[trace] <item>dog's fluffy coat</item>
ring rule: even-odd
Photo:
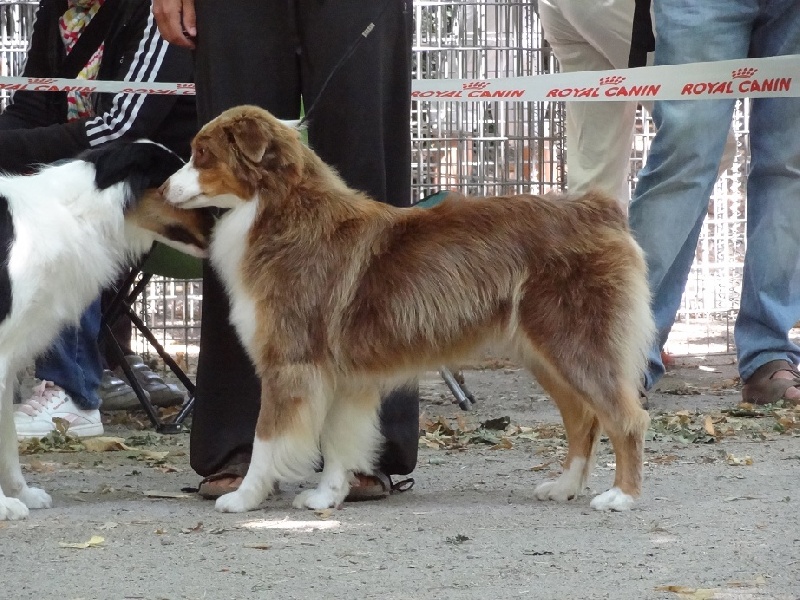
[[[64,326],[77,323],[84,310],[117,275],[126,264],[144,255],[156,238],[198,256],[204,254],[213,219],[206,212],[180,210],[166,203],[155,188],[183,164],[181,160],[167,149],[153,143],[141,142],[115,145],[87,152],[79,158],[44,168],[31,176],[0,176],[0,342],[0,520],[25,518],[29,508],[49,507],[52,499],[41,489],[28,487],[20,470],[13,414],[13,383],[17,371],[48,346]]]
[[[578,496],[585,488],[600,430],[607,432],[618,461],[614,486],[591,502],[596,509],[627,509],[640,492],[643,436],[649,421],[637,395],[653,331],[644,261],[616,201],[598,193],[574,198],[527,196],[449,200],[431,209],[398,209],[377,202],[349,187],[301,141],[297,130],[257,107],[236,107],[206,125],[194,139],[192,159],[161,188],[169,201],[188,207],[213,205],[231,208],[213,233],[209,255],[231,294],[231,318],[262,380],[262,400],[250,469],[239,489],[218,499],[217,509],[235,512],[253,509],[268,495],[276,481],[307,476],[322,454],[324,465],[320,485],[299,495],[294,504],[315,509],[339,505],[347,494],[349,473],[371,469],[378,445],[377,420],[380,390],[440,364],[457,364],[485,343],[505,342],[556,401],[564,420],[570,447],[562,476],[535,489],[537,498],[563,500]]]

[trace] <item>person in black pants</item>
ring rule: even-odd
[[[283,119],[297,119],[303,106],[308,113],[308,141],[321,158],[336,168],[348,184],[394,206],[410,205],[410,99],[413,14],[410,0],[335,0],[250,0],[227,3],[205,0],[154,0],[154,12],[163,37],[174,44],[196,48],[196,77],[198,112],[201,125],[232,106],[257,104]],[[204,274],[203,311],[196,402],[192,428],[190,458],[193,469],[204,477],[199,492],[210,499],[238,488],[248,464],[260,402],[260,386],[253,367],[228,320],[228,301],[222,285],[208,265]],[[348,500],[383,497],[391,491],[390,475],[406,475],[414,469],[417,460],[419,401],[418,385],[396,389],[382,401],[381,422],[386,443],[375,474],[359,474]]]

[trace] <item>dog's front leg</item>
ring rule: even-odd
[[[49,508],[52,504],[52,500],[48,494],[40,489],[27,486],[19,464],[18,445],[13,418],[13,384],[9,375],[9,370],[4,366],[0,366],[0,520],[14,520],[27,518],[30,509],[41,508]]]
[[[321,432],[320,441],[324,464],[320,483],[316,488],[304,491],[295,498],[293,505],[297,508],[306,508],[314,510],[337,507],[343,503],[350,489],[350,478],[355,472],[372,473],[382,439],[380,432],[378,413],[380,402],[380,394],[377,387],[362,386],[352,387],[344,385],[337,388]]]
[[[225,512],[243,512],[255,509],[272,491],[277,481],[295,481],[311,474],[319,458],[319,435],[326,412],[330,394],[325,392],[328,388],[319,370],[309,364],[300,364],[271,369],[262,379],[262,398],[249,469],[238,490],[220,497],[215,504],[218,511]]]

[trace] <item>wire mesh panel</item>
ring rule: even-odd
[[[564,179],[564,151],[563,144],[564,116],[562,103],[498,101],[469,102],[415,101],[412,106],[413,186],[418,199],[443,189],[478,195],[493,195],[528,192],[542,192],[562,187]],[[552,71],[553,62],[543,40],[535,3],[526,0],[445,2],[439,0],[415,1],[414,77],[418,79],[480,79],[532,75]]]
[[[561,102],[526,102],[499,100],[463,102],[415,100],[412,104],[412,186],[415,200],[444,189],[477,195],[496,195],[526,192],[540,193],[563,189],[566,180],[565,105]],[[463,1],[415,0],[414,65],[413,78],[481,79],[537,75],[558,70],[543,38],[534,0],[467,0]],[[733,166],[716,183],[677,322],[667,348],[677,354],[733,350],[732,326],[738,307],[745,245],[746,205],[744,183],[748,165],[748,102],[738,102],[733,121],[737,144]],[[169,350],[191,356],[197,353],[202,302],[202,282],[153,278],[135,309]],[[34,1],[0,1],[0,75],[18,75],[22,69],[38,2]],[[647,116],[640,110],[631,161],[631,186],[644,162],[655,129]],[[4,107],[8,100],[8,90],[0,91],[0,102]],[[142,339],[134,342],[142,353],[147,351]]]
[[[154,276],[148,283],[134,306],[134,310],[155,335],[159,342],[176,360],[184,370],[191,370],[199,353],[202,300],[202,280],[180,280],[158,276]],[[134,338],[131,347],[138,354],[149,357],[152,352],[148,342],[134,329]]]
[[[16,76],[22,73],[38,2],[34,0],[18,2],[11,2],[0,0],[0,76]],[[0,93],[0,107],[5,108],[11,95],[10,90],[2,89]]]

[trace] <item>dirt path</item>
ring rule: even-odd
[[[216,513],[211,503],[180,491],[199,482],[188,465],[188,436],[155,436],[123,424],[109,426],[106,434],[124,437],[130,450],[95,452],[49,452],[24,455],[28,478],[54,495],[54,509],[34,512],[26,522],[0,522],[2,573],[0,598],[75,599],[325,598],[344,599],[491,598],[584,599],[800,599],[800,411],[761,411],[753,417],[721,412],[736,407],[739,397],[731,358],[719,356],[712,361],[686,360],[671,372],[652,399],[653,426],[647,441],[644,496],[634,511],[610,515],[590,510],[587,496],[564,506],[534,500],[534,485],[557,474],[565,448],[556,410],[524,372],[511,367],[466,371],[467,384],[481,401],[467,414],[452,405],[448,390],[434,375],[424,381],[423,435],[414,490],[381,502],[353,504],[327,515],[290,509],[295,488],[288,488],[257,511],[240,516]],[[595,494],[613,481],[613,459],[604,441],[591,487]],[[508,416],[510,424],[504,431],[481,428],[480,423]],[[82,549],[62,546],[93,540],[94,544]],[[172,498],[149,497],[153,491]]]

